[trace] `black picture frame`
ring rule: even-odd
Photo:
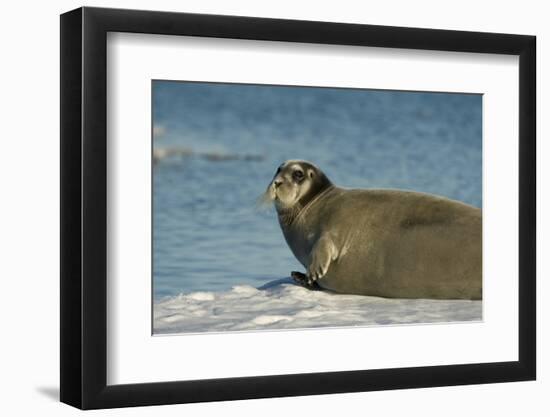
[[[61,15],[61,306],[60,310],[61,330],[60,375],[61,401],[82,409],[89,409],[321,394],[532,380],[536,378],[536,109],[536,40],[533,36],[303,21],[244,17],[96,8],[83,7]],[[281,375],[118,385],[107,385],[107,304],[107,182],[106,41],[108,32],[121,32],[329,44],[515,55],[519,56],[519,293],[519,361],[385,369]]]

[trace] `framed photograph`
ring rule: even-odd
[[[61,15],[61,401],[85,409],[534,380],[536,375],[535,192],[535,37],[531,36],[227,16],[94,8],[82,8]]]

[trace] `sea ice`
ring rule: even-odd
[[[154,304],[154,334],[263,330],[376,325],[452,322],[478,321],[482,320],[482,301],[463,300],[391,299],[366,296],[337,294],[324,291],[312,291],[294,284],[289,277],[271,282],[259,288],[246,285],[235,286],[231,290],[219,292],[197,292],[159,299]]]

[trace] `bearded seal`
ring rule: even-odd
[[[307,273],[293,272],[292,277],[305,287],[325,289],[340,293],[397,298],[460,299],[482,299],[482,220],[481,209],[450,199],[420,192],[386,189],[347,189],[335,186],[322,171],[309,161],[291,160],[282,164],[276,172],[263,197],[265,201],[274,202],[281,228],[287,243],[294,255],[305,268]]]

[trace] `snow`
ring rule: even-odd
[[[454,322],[482,321],[482,301],[463,300],[391,299],[366,296],[337,294],[324,291],[312,291],[294,284],[290,277],[270,282],[258,288],[248,285],[234,286],[231,290],[216,292],[195,292],[161,299],[154,303],[154,334],[161,334],[287,329],[352,326],[359,326]]]

